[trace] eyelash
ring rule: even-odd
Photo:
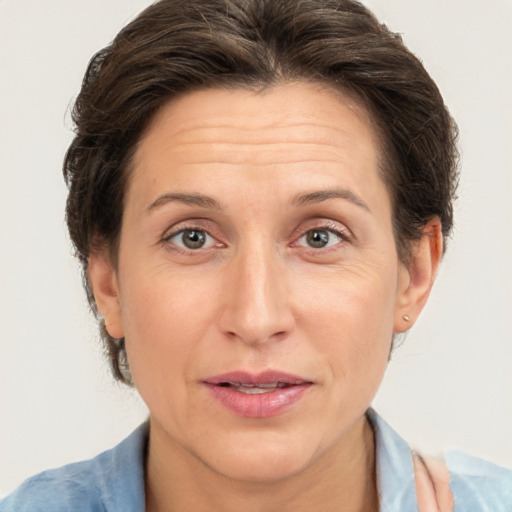
[[[311,256],[321,256],[336,252],[345,247],[347,243],[352,243],[354,238],[350,230],[340,223],[324,219],[318,219],[305,230],[301,229],[294,239],[292,246],[299,246]],[[337,240],[333,245],[319,248],[315,248],[308,245],[300,245],[300,240],[315,231],[319,232],[323,231],[335,236]]]
[[[223,244],[217,240],[214,236],[210,234],[209,230],[204,228],[197,225],[192,225],[188,226],[183,226],[178,229],[164,235],[161,241],[161,243],[171,247],[172,245],[172,249],[178,252],[185,254],[197,254],[202,248],[202,254],[206,250],[214,248],[215,245],[219,246],[223,246]],[[178,245],[171,240],[179,235],[183,235],[186,231],[195,232],[199,232],[204,233],[214,241],[214,244],[210,247],[193,249],[185,247]]]
[[[333,249],[341,243],[350,241],[346,231],[326,226],[319,226],[307,230],[298,238],[296,240],[293,245],[299,245],[299,241],[308,236],[308,234],[316,232],[318,233],[322,232],[331,234],[337,239],[333,245],[327,245],[323,247],[314,247],[303,245],[301,246],[307,249],[317,252],[323,250],[324,252],[328,250]],[[331,244],[331,240],[328,240],[327,244]]]
[[[301,230],[298,235],[294,236],[294,241],[291,246],[299,246],[316,254],[334,250],[341,244],[348,243],[353,239],[347,228],[341,228],[339,224],[325,221],[306,230]],[[172,247],[173,250],[184,254],[191,255],[202,253],[205,251],[212,249],[216,246],[219,248],[226,247],[223,243],[218,241],[214,236],[210,234],[209,230],[197,225],[190,225],[186,226],[182,226],[178,229],[166,234],[162,238],[161,243]],[[183,247],[172,242],[172,239],[183,234],[187,231],[194,231],[204,233],[214,241],[211,247],[201,248],[194,249]],[[299,241],[314,231],[321,232],[326,232],[337,237],[337,242],[332,246],[316,248],[304,245],[299,245]]]

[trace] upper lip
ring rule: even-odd
[[[312,384],[312,380],[278,370],[266,370],[261,372],[255,373],[244,371],[237,371],[229,372],[209,377],[204,380],[205,383],[215,385],[225,384],[246,385],[272,384],[277,383],[291,385]]]

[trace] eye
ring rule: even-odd
[[[297,244],[300,245],[316,249],[321,249],[331,247],[341,242],[344,238],[341,234],[330,229],[320,228],[319,228],[309,230],[297,240]]]
[[[215,239],[204,230],[186,228],[188,229],[183,229],[178,232],[171,235],[164,240],[179,247],[190,250],[195,250],[213,247],[216,243]]]

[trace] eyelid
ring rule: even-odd
[[[214,229],[214,225],[209,219],[201,218],[188,218],[181,220],[179,220],[173,224],[166,227],[161,236],[161,240],[165,240],[168,239],[182,231],[187,230],[195,230],[204,231],[214,238],[217,238],[211,233],[216,230]]]
[[[314,219],[312,221],[302,225],[296,231],[293,237],[294,243],[308,232],[314,230],[323,230],[330,231],[338,235],[342,239],[346,241],[351,241],[355,238],[352,232],[342,223],[327,219]]]

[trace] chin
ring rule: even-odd
[[[217,472],[230,479],[250,483],[270,483],[285,480],[298,474],[306,468],[309,461],[300,459],[295,453],[290,456],[271,454],[265,450],[260,452],[257,458],[253,458],[245,456],[232,456],[230,460],[223,464],[218,468],[214,468]]]
[[[302,439],[289,435],[284,436],[274,431],[269,435],[251,435],[249,439],[243,440],[234,436],[227,440],[228,446],[219,443],[215,448],[213,454],[210,448],[209,453],[203,453],[201,458],[211,469],[227,478],[239,481],[258,483],[264,483],[275,482],[289,478],[305,470],[311,462],[315,459],[318,452],[318,443],[311,443],[311,439]]]

